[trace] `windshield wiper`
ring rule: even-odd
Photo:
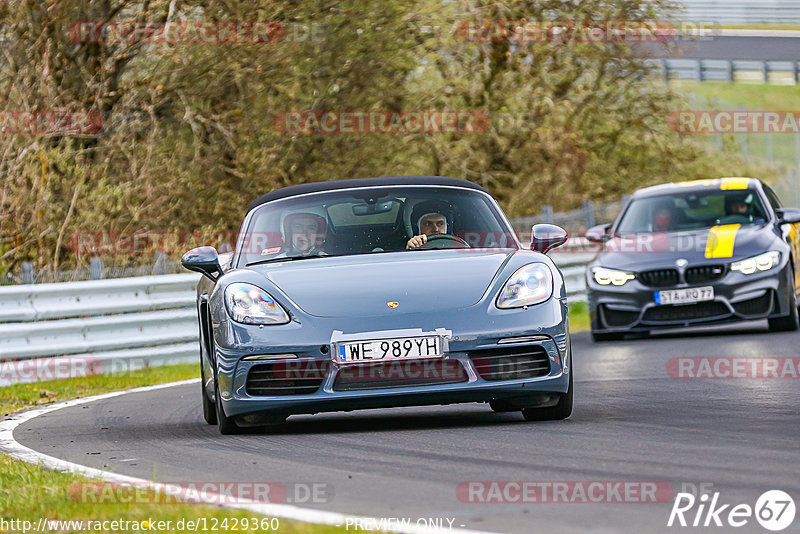
[[[294,256],[275,258],[271,258],[248,263],[245,265],[246,267],[276,262],[301,260],[319,258],[328,258],[342,256],[341,254],[331,255],[323,255],[315,254],[317,255],[299,256]]]

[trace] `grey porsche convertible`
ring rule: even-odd
[[[485,189],[465,180],[444,177],[408,176],[317,182],[278,189],[261,196],[249,206],[233,254],[219,255],[213,247],[199,247],[184,254],[182,265],[203,274],[197,290],[204,419],[225,434],[284,424],[289,415],[362,409],[475,402],[488,403],[494,411],[521,411],[526,420],[555,420],[570,417],[573,404],[573,376],[564,281],[559,270],[545,253],[565,242],[567,233],[554,225],[534,225],[530,243],[523,247],[498,205]]]

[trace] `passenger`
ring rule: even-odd
[[[309,256],[316,255],[326,255],[323,250],[326,234],[326,221],[322,216],[308,212],[300,212],[286,216],[283,223],[285,246],[284,252],[287,257]]]
[[[653,213],[653,223],[652,227],[654,232],[663,232],[671,230],[671,227],[673,223],[673,209],[668,206],[663,205],[656,208]]]

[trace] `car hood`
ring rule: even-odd
[[[306,313],[322,317],[380,316],[401,313],[430,312],[452,310],[468,307],[479,302],[497,273],[509,257],[510,253],[451,250],[436,250],[314,259],[252,267],[265,277]]]
[[[741,226],[723,231],[708,229],[689,232],[662,233],[649,235],[645,234],[629,238],[616,238],[606,243],[605,251],[599,254],[594,264],[606,267],[635,271],[663,267],[673,267],[676,260],[682,258],[687,260],[689,265],[705,265],[727,263],[755,255],[770,250],[778,237],[769,224]]]

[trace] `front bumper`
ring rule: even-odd
[[[547,302],[527,309],[505,310],[475,306],[444,317],[440,314],[416,314],[343,320],[334,318],[305,317],[302,324],[295,321],[285,326],[260,328],[228,322],[215,325],[215,365],[222,407],[227,415],[235,418],[240,425],[257,425],[275,416],[361,409],[490,401],[500,399],[526,406],[549,406],[556,403],[560,395],[567,392],[571,365],[566,300],[553,298]],[[455,381],[406,386],[401,381],[388,385],[384,382],[342,389],[336,379],[353,369],[352,364],[340,367],[330,356],[332,333],[338,331],[347,334],[362,333],[366,340],[371,332],[422,328],[426,332],[442,327],[450,332],[449,349],[443,361],[454,367],[460,366],[459,378]],[[267,360],[273,365],[288,365],[301,373],[292,377],[318,376],[320,385],[298,393],[275,395],[253,394],[252,384],[248,388],[248,377],[255,366],[265,366],[265,360],[243,359],[264,354],[294,354],[298,358],[289,360]],[[498,350],[520,351],[524,348],[537,352],[548,367],[542,375],[529,378],[489,379],[479,355]],[[423,368],[430,360],[417,360]]]
[[[769,318],[787,315],[790,311],[789,304],[791,268],[785,261],[782,266],[765,272],[748,275],[729,271],[719,280],[691,284],[683,283],[668,287],[648,287],[637,279],[620,286],[601,286],[592,279],[591,274],[587,274],[587,289],[592,331],[596,333],[621,333],[709,324],[717,324]],[[655,291],[706,286],[712,286],[714,290],[714,300],[691,304],[669,305],[656,305],[654,295]]]

